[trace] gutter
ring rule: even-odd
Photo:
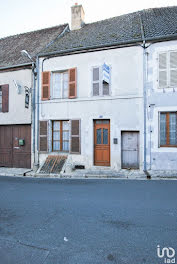
[[[28,66],[32,66],[32,63],[23,63],[25,64],[21,64],[10,66],[0,68],[0,72],[2,70],[6,70],[16,68]]]
[[[106,49],[114,49],[120,47],[134,46],[140,43],[142,43],[142,39],[136,39],[138,40],[130,41],[123,41],[118,44],[104,44],[100,45],[90,46],[86,48],[81,47],[79,48],[70,49],[66,50],[56,51],[51,52],[43,53],[38,54],[39,57],[54,56],[63,56],[75,53],[81,53],[92,52],[101,50]]]
[[[83,53],[90,52],[99,51],[109,49],[121,48],[125,47],[134,46],[140,43],[142,43],[142,41],[145,41],[145,43],[150,42],[158,42],[176,40],[177,38],[177,34],[172,35],[160,36],[162,37],[145,38],[144,33],[144,31],[142,21],[141,22],[141,27],[142,37],[143,38],[132,41],[124,41],[120,42],[117,44],[106,44],[91,46],[89,46],[85,48],[81,47],[65,50],[58,51],[46,52],[38,54],[39,57],[44,57],[51,56],[55,57],[56,56],[63,56],[73,54]]]

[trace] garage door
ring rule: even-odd
[[[122,144],[122,168],[125,169],[138,169],[139,167],[139,132],[124,131],[126,132],[122,132],[122,138],[121,136]]]
[[[0,167],[6,167],[25,168],[31,168],[31,125],[12,125],[10,126],[0,126]]]

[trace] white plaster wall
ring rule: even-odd
[[[30,102],[29,108],[25,108],[25,93],[24,89],[22,89],[22,93],[20,94],[17,93],[17,89],[14,84],[13,80],[15,80],[19,82],[22,86],[26,86],[30,88],[31,88],[32,84],[32,79],[31,70],[29,69],[22,69],[24,70],[12,71],[4,72],[0,72],[0,85],[7,84],[9,84],[9,112],[5,113],[0,113],[0,123],[1,125],[6,124],[30,124],[31,122],[31,104]],[[30,100],[31,102],[31,93],[30,95]]]
[[[40,101],[40,120],[52,120],[81,119],[81,155],[69,155],[73,162],[82,162],[88,167],[93,167],[93,120],[102,118],[105,119],[110,119],[111,132],[110,137],[111,141],[111,167],[115,169],[121,169],[121,130],[140,131],[140,167],[142,170],[143,164],[143,97],[143,51],[141,47],[128,47],[130,48],[125,48],[74,55],[60,57],[49,59],[44,62],[44,71],[54,71],[68,69],[73,67],[77,67],[77,99],[58,99],[46,101]],[[111,65],[111,95],[103,97],[92,97],[92,66],[101,66],[104,62]],[[46,154],[40,154],[40,164],[44,161]],[[113,144],[113,138],[118,138],[118,145]],[[40,61],[40,67],[42,63],[42,58]],[[40,88],[41,86],[41,79],[40,81]]]

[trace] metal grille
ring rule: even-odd
[[[58,174],[60,173],[67,158],[67,156],[63,156],[53,155],[52,156],[48,156],[40,171],[40,173],[48,174],[53,173]]]

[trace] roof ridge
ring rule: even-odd
[[[126,13],[116,16],[111,17],[104,19],[99,20],[92,22],[88,23],[84,23],[83,27],[84,29],[84,26],[90,25],[101,22],[107,21],[112,19],[116,19],[116,18],[125,16],[130,15],[137,14],[137,15],[142,13],[146,11],[153,10],[168,8],[172,8],[176,7],[177,9],[177,4],[176,6],[174,5],[175,6],[170,6],[156,7],[148,8],[139,10],[132,12]],[[74,31],[76,30],[71,30]]]
[[[53,29],[58,27],[65,26],[69,25],[69,23],[65,23],[61,24],[53,26],[40,29],[36,30],[29,31],[27,32],[19,33],[14,35],[10,35],[5,37],[0,38],[0,41],[6,39],[19,36],[28,34],[37,32],[44,31],[48,29]]]

